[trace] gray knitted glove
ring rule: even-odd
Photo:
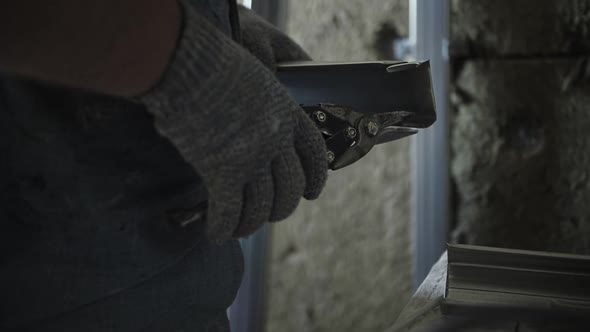
[[[242,6],[239,6],[239,12],[242,41],[243,46],[247,49],[270,69],[275,72],[277,63],[293,61],[299,61],[312,60],[302,48],[286,35],[252,11]]]
[[[158,85],[140,98],[155,117],[155,125],[160,134],[169,139],[201,176],[208,188],[209,200],[207,220],[209,237],[219,240],[251,234],[266,221],[276,221],[286,218],[297,206],[301,196],[311,199],[318,197],[327,177],[327,166],[325,144],[319,131],[267,68],[247,51],[215,28],[184,2],[184,25],[181,40],[169,67]]]

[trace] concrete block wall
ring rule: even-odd
[[[454,111],[452,125],[452,177],[456,191],[454,240],[465,243],[527,249],[590,254],[590,63],[590,1],[514,0],[483,1],[479,0],[453,0],[451,16],[452,95],[451,102]]]
[[[391,325],[411,295],[411,271],[410,222],[409,143],[407,139],[377,147],[358,163],[330,174],[328,183],[320,199],[312,202],[303,202],[292,217],[283,222],[273,225],[268,280],[267,331],[380,331]],[[288,2],[287,32],[306,49],[316,61],[358,61],[391,58],[392,38],[408,35],[408,0],[321,0],[294,0]]]

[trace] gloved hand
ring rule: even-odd
[[[247,49],[271,70],[275,72],[277,63],[293,61],[302,61],[311,60],[308,54],[297,44],[274,26],[252,11],[242,6],[238,6],[242,39],[242,45]]]
[[[208,233],[211,238],[219,240],[251,234],[265,222],[282,220],[291,214],[302,196],[309,199],[317,198],[326,180],[328,167],[325,144],[318,129],[276,79],[273,73],[245,49],[224,35],[197,13],[185,1],[183,32],[173,59],[160,82],[140,99],[154,116],[156,129],[173,143],[187,162],[191,164],[200,175],[207,186],[209,197],[207,221]]]

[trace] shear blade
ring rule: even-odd
[[[375,141],[375,145],[381,144],[389,142],[403,138],[417,133],[419,129],[413,128],[391,126],[393,127],[386,127],[376,136]]]

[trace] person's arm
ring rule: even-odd
[[[134,96],[146,91],[156,83],[166,68],[177,44],[181,23],[181,12],[176,0],[106,0],[94,1],[72,0],[22,0],[16,1],[0,0],[0,73],[25,77],[118,96]]]
[[[142,103],[153,118],[155,129],[172,144],[203,180],[208,189],[207,233],[211,239],[218,240],[249,235],[268,221],[279,221],[291,214],[302,196],[312,200],[319,196],[327,177],[326,147],[320,131],[266,66],[247,50],[226,35],[192,7],[189,0],[101,0],[96,2],[67,0],[42,1],[24,0],[15,5],[0,5],[0,71],[120,96],[131,96],[134,101]]]

